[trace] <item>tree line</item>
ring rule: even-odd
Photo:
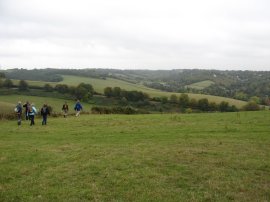
[[[109,98],[112,97],[116,98],[125,99],[128,101],[136,102],[140,101],[144,101],[149,99],[149,95],[146,93],[139,91],[134,91],[136,90],[129,91],[122,89],[119,87],[113,87],[115,88],[110,87],[106,87],[104,90],[104,95]]]
[[[6,71],[1,71],[0,73],[5,73],[7,78],[21,80],[30,80],[53,81],[59,82],[63,80],[62,75],[69,75],[89,77],[104,79],[109,78],[113,78],[122,80],[133,83],[138,83],[143,82],[145,86],[170,92],[187,93],[197,93],[215,95],[225,97],[233,98],[245,101],[249,101],[251,97],[256,96],[260,99],[258,104],[269,105],[270,87],[270,71],[230,71],[210,70],[188,69],[162,70],[127,70],[105,69],[49,69],[36,69],[32,70],[20,69],[13,69]],[[205,88],[200,90],[188,87],[187,86],[194,83],[203,81],[208,80],[214,81],[213,84]]]
[[[60,93],[63,94],[70,94],[73,98],[81,100],[87,102],[92,98],[95,92],[93,87],[91,84],[81,83],[79,85],[75,87],[73,86],[69,86],[65,84],[58,84],[53,87],[49,84],[45,84],[43,88],[45,92],[51,92],[55,91]]]
[[[35,69],[31,70],[23,69],[14,69],[4,72],[7,78],[11,79],[22,80],[35,80],[51,82],[59,82],[63,80],[63,77],[60,75],[58,70],[56,69]]]
[[[176,94],[172,94],[169,98],[165,96],[161,97],[156,97],[150,98],[149,94],[139,91],[134,91],[136,90],[129,91],[122,89],[119,87],[106,87],[104,90],[104,96],[108,98],[114,98],[119,100],[119,105],[127,105],[130,103],[135,103],[137,107],[142,107],[150,105],[156,102],[166,105],[170,108],[177,106],[184,113],[188,108],[188,110],[208,112],[220,111],[221,112],[234,112],[239,110],[235,105],[231,105],[227,102],[223,101],[220,103],[211,102],[206,98],[204,98],[197,100],[193,98],[189,98],[188,94],[182,93],[178,98]],[[81,83],[77,86],[69,86],[65,84],[58,84],[54,86],[49,84],[45,84],[41,89],[47,92],[57,92],[62,94],[66,94],[70,95],[74,99],[78,99],[86,102],[90,101],[95,93],[93,86],[90,84]],[[0,73],[0,87],[10,88],[17,87],[19,91],[29,91],[29,86],[27,82],[21,79],[16,87],[10,79],[5,79],[4,75]],[[241,110],[260,110],[260,106],[258,104],[258,99],[255,95]],[[112,111],[115,112],[115,110]]]
[[[65,84],[58,84],[53,87],[53,86],[49,84],[48,84],[43,85],[45,86],[38,88],[45,91],[46,92],[54,92],[54,91],[58,92],[62,94],[69,94],[74,99],[78,99],[87,102],[91,99],[94,94],[94,90],[91,84],[80,83],[78,86],[69,86]],[[8,79],[0,79],[0,88],[5,88],[9,89],[14,88],[18,88],[19,91],[28,91],[31,89],[30,88],[27,82],[23,80],[20,80],[18,85],[17,86],[13,84],[12,80]]]
[[[109,98],[115,98],[119,100],[121,104],[126,104],[127,106],[128,102],[132,103],[136,102],[138,107],[138,103],[143,103],[139,106],[146,105],[150,105],[156,102],[169,106],[169,107],[176,106],[183,112],[187,110],[210,112],[220,111],[221,112],[235,112],[240,110],[234,105],[230,105],[227,101],[223,101],[219,103],[209,101],[206,97],[198,100],[194,98],[189,98],[188,94],[182,93],[178,98],[176,94],[172,94],[169,98],[165,96],[160,97],[156,97],[150,98],[149,94],[138,91],[127,91],[118,87],[106,87],[104,90],[104,95]],[[260,106],[253,100],[249,101],[241,110],[246,110],[250,111],[256,110],[260,110]]]

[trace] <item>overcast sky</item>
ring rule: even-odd
[[[188,68],[254,70],[270,70],[270,0],[264,0],[134,0],[0,0],[0,68],[44,68],[48,67],[57,68],[110,68],[133,69],[179,69]]]

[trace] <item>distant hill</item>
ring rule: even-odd
[[[103,94],[104,90],[104,88],[109,87],[119,87],[126,90],[130,91],[134,90],[137,91],[141,91],[146,93],[151,97],[168,97],[168,98],[173,94],[174,94],[178,97],[179,97],[181,93],[173,92],[168,92],[155,89],[147,87],[139,83],[132,83],[117,79],[111,78],[105,78],[101,79],[97,78],[86,77],[78,76],[62,75],[60,76],[64,79],[60,82],[54,82],[32,81],[27,81],[31,87],[42,87],[47,83],[53,86],[57,85],[58,84],[65,84],[71,86],[76,86],[80,83],[82,82],[91,84],[96,92],[99,93]],[[203,98],[207,98],[210,102],[214,102],[219,103],[223,101],[227,101],[230,105],[234,105],[239,108],[243,107],[246,103],[245,101],[237,100],[235,99],[218,96],[207,95],[203,94],[187,93],[188,94],[190,98],[194,98],[198,100]],[[14,84],[18,85],[19,81],[20,80],[13,80]]]
[[[59,83],[61,83],[71,85],[77,85],[81,82],[89,83],[92,84],[96,92],[103,93],[104,88],[109,86],[110,87],[120,87],[123,89],[127,90],[131,90],[142,91],[148,94],[152,97],[160,97],[164,96],[169,97],[173,94],[180,96],[181,93],[166,92],[146,87],[140,84],[136,84],[116,79],[109,78],[107,79],[100,79],[84,77],[70,76],[65,76],[63,75],[64,80]],[[200,94],[188,93],[189,97],[192,98],[199,99],[206,98],[210,101],[218,103],[225,101],[229,102],[232,105],[234,105],[238,107],[241,107],[247,103],[239,100],[237,100],[218,96],[206,95]]]
[[[1,71],[8,78],[20,80],[22,79],[27,80],[50,82],[72,83],[76,77],[71,77],[74,76],[83,77],[81,81],[87,79],[97,82],[96,89],[97,91],[101,92],[105,84],[108,85],[108,81],[113,85],[118,85],[128,89],[131,88],[141,89],[146,92],[150,90],[153,95],[161,95],[160,91],[178,93],[189,93],[213,95],[246,101],[255,96],[260,100],[260,104],[267,104],[266,101],[270,95],[270,71],[233,71],[203,70],[195,69],[189,70],[185,69],[167,70],[127,70],[105,69],[37,69],[33,70],[17,69],[9,69],[11,70]]]

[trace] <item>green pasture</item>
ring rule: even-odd
[[[42,126],[40,118],[36,120],[36,125],[31,127],[27,121],[23,121],[22,126],[18,127],[15,121],[0,121],[0,201],[178,201],[241,201],[245,202],[262,201],[270,201],[270,114],[268,110],[258,112],[224,113],[182,114],[128,115],[83,115],[79,117],[57,118],[49,117],[47,126]]]
[[[54,87],[57,83],[58,82],[52,82],[38,81],[26,80],[26,81],[30,87],[42,87],[46,84],[49,84]],[[13,84],[17,86],[18,85],[19,85],[20,80],[12,79]]]
[[[75,86],[82,82],[92,84],[92,85],[97,92],[102,93],[104,92],[104,88],[109,87],[119,87],[126,90],[130,91],[131,90],[135,90],[147,92],[150,91],[157,91],[159,90],[151,89],[139,84],[130,83],[125,81],[120,80],[111,78],[101,79],[97,79],[88,77],[84,77],[72,76],[63,75],[64,80],[61,82],[60,83],[71,85]]]
[[[185,86],[187,87],[195,89],[201,90],[210,86],[210,85],[214,84],[214,82],[210,80],[206,80],[204,81],[198,82]]]
[[[104,93],[104,88],[109,87],[119,87],[126,90],[130,91],[133,90],[140,91],[144,92],[148,94],[152,97],[160,97],[165,96],[169,98],[172,94],[174,94],[180,97],[180,93],[178,93],[166,92],[150,88],[148,88],[140,84],[135,84],[120,80],[110,78],[102,79],[98,79],[87,77],[72,76],[66,75],[62,75],[64,79],[63,81],[59,82],[61,84],[66,84],[72,86],[76,86],[80,83],[82,83],[82,82],[91,84],[96,92],[100,93]],[[217,96],[198,94],[194,94],[190,93],[188,94],[190,98],[194,98],[198,100],[203,98],[207,98],[210,102],[214,102],[219,103],[223,101],[227,101],[230,105],[234,105],[239,108],[243,107],[246,103],[246,102],[229,98],[226,98]],[[28,82],[30,86],[40,86],[38,87],[44,86],[45,83],[48,83],[53,86],[59,83],[37,81],[26,81]],[[18,82],[20,81],[15,81],[14,83]]]
[[[69,85],[78,85],[80,82],[89,83],[94,87],[95,91],[102,93],[104,92],[104,88],[109,87],[119,87],[126,90],[133,90],[142,91],[148,94],[152,97],[160,97],[165,96],[170,97],[173,93],[180,97],[180,93],[176,93],[160,91],[155,89],[148,88],[144,86],[143,85],[130,83],[123,81],[115,79],[108,78],[103,80],[104,79],[95,79],[87,77],[69,76],[63,76],[64,80],[61,83]],[[210,101],[218,103],[225,101],[240,108],[246,104],[246,102],[238,100],[227,98],[216,96],[197,94],[190,94],[192,93],[188,94],[190,98],[200,99],[204,98],[208,98],[209,100]]]
[[[0,113],[7,113],[14,112],[14,109],[16,105],[9,102],[2,101],[1,97],[0,100]]]
[[[22,95],[2,95],[4,96],[0,96],[0,113],[13,112],[16,105],[17,105],[18,101],[22,102],[23,105],[27,101],[31,102],[29,103],[34,103],[37,108],[39,109],[46,103],[50,106],[52,107],[54,112],[61,112],[64,103],[66,100],[70,108],[70,112],[73,112],[74,104],[75,106],[75,101],[71,100],[67,100],[49,97],[30,96]],[[91,111],[91,108],[93,106],[87,103],[82,103],[83,105],[84,111]]]

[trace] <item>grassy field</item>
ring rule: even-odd
[[[165,96],[169,97],[173,94],[180,96],[180,93],[174,93],[161,91],[154,89],[148,88],[142,85],[130,83],[123,81],[115,79],[107,78],[106,80],[89,78],[85,77],[86,78],[74,76],[64,76],[64,81],[63,79],[62,83],[70,85],[77,85],[81,82],[88,83],[92,84],[95,90],[100,93],[103,93],[104,88],[109,86],[112,87],[119,87],[123,88],[121,89],[142,91],[148,94],[152,97],[160,97]],[[208,98],[210,102],[211,101],[214,102],[219,103],[223,101],[226,101],[232,105],[234,105],[240,108],[246,104],[246,102],[238,100],[227,98],[216,96],[198,94],[194,94],[188,93],[189,97],[197,99]]]
[[[6,113],[15,112],[13,111],[16,105],[12,103],[8,102],[2,101],[1,97],[0,100],[1,98],[0,105],[0,113]]]
[[[63,76],[64,78],[65,79],[61,82],[68,85],[77,85],[81,82],[88,83],[92,84],[96,92],[103,93],[105,87],[119,87],[126,90],[133,90],[142,91],[148,94],[152,97],[160,97],[165,96],[169,97],[173,94],[180,96],[180,93],[174,93],[161,91],[154,89],[148,88],[142,85],[130,83],[123,81],[115,79],[107,78],[106,80],[89,78],[85,77],[69,76]],[[232,105],[234,105],[240,108],[246,104],[246,102],[238,100],[227,98],[216,96],[197,94],[190,94],[192,93],[188,94],[190,98],[194,98],[198,100],[198,99],[207,98],[211,101],[218,103],[223,102],[221,101],[226,101]]]
[[[49,84],[54,87],[57,83],[58,82],[50,82],[40,81],[36,81],[26,80],[26,81],[30,87],[42,87],[46,84]],[[12,79],[13,84],[15,85],[19,85],[20,80]]]
[[[41,119],[36,120],[36,125],[31,128],[25,120],[21,127],[16,126],[16,121],[0,121],[0,201],[246,201],[270,201],[270,114],[268,110],[259,112],[186,114],[140,115],[84,115],[79,117],[59,118],[48,118],[48,126],[41,126]]]
[[[55,98],[47,97],[32,96],[20,95],[3,95],[5,96],[0,96],[0,113],[3,113],[14,112],[14,109],[17,104],[18,101],[20,101],[24,104],[27,101],[31,102],[29,103],[34,103],[37,108],[40,110],[44,103],[46,103],[52,107],[54,112],[61,112],[62,106],[66,100],[69,105],[71,113],[72,111],[73,113],[73,108],[75,104],[75,101],[71,100],[67,100]],[[91,108],[93,106],[87,103],[82,103],[84,108],[84,111],[91,111]]]
[[[205,88],[211,86],[209,85],[214,84],[214,82],[209,80],[205,80],[205,81],[198,82],[185,86],[187,87],[195,89],[201,90]]]
[[[31,86],[35,86],[42,87],[46,84],[51,84],[49,85],[54,86],[57,84],[65,84],[71,86],[77,86],[78,84],[83,82],[92,84],[96,92],[103,93],[105,88],[109,86],[110,87],[120,87],[123,89],[130,90],[147,91],[151,91],[149,92],[155,91],[159,92],[158,90],[152,89],[139,84],[135,84],[120,80],[111,78],[101,79],[92,78],[88,77],[73,76],[67,75],[62,75],[63,79],[63,81],[59,82],[52,82],[36,81],[32,81],[26,80],[30,87]],[[15,85],[19,85],[19,80],[12,80]]]
[[[142,91],[150,95],[150,97],[160,97],[164,96],[169,97],[173,94],[180,96],[180,93],[178,93],[166,92],[150,88],[148,88],[140,84],[135,84],[124,81],[119,80],[110,78],[104,79],[97,79],[86,77],[73,76],[63,75],[64,80],[62,82],[58,82],[61,84],[66,84],[72,86],[76,86],[80,83],[82,82],[86,83],[90,83],[94,88],[96,92],[101,93],[103,93],[105,87],[119,87],[126,90],[133,90]],[[230,105],[234,105],[238,107],[239,108],[243,107],[246,103],[246,102],[229,98],[227,98],[216,96],[198,94],[194,94],[190,93],[191,94],[188,94],[190,98],[200,99],[204,98],[208,98],[209,101],[219,103],[223,101],[230,103]],[[45,83],[49,83],[50,85],[55,86],[57,83],[48,82],[36,81],[26,81],[28,82],[30,86],[40,86],[38,87],[44,86]],[[13,80],[16,85],[20,81]]]
[[[104,92],[104,88],[109,87],[121,87],[121,88],[129,91],[131,90],[135,90],[147,92],[152,92],[157,91],[158,93],[158,90],[152,89],[139,84],[130,83],[125,81],[120,80],[111,78],[101,79],[97,79],[88,77],[84,77],[72,76],[63,75],[64,80],[61,83],[69,85],[77,85],[82,82],[92,84],[96,92],[102,93]]]

